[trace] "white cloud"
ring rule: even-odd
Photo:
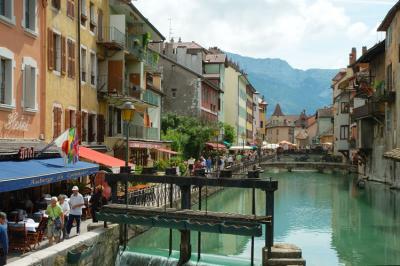
[[[167,38],[169,34],[169,18],[172,18],[173,37],[181,37],[185,41],[195,41],[206,47],[213,46],[218,46],[224,50],[254,57],[279,57],[300,68],[319,67],[341,67],[335,63],[347,60],[347,54],[351,47],[364,45],[363,39],[368,42],[375,41],[376,37],[372,32],[372,26],[354,18],[350,15],[344,4],[341,5],[342,0],[253,0],[249,1],[241,0],[140,0],[133,2]],[[349,0],[348,3],[363,2],[376,2],[377,0]],[[380,0],[388,4],[389,0]]]

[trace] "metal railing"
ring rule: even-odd
[[[132,138],[144,139],[151,140],[159,140],[159,130],[158,128],[154,128],[146,127],[138,125],[130,125],[129,128],[129,137]],[[123,135],[125,136],[126,134],[125,129],[124,127],[124,131]]]
[[[144,101],[153,105],[159,106],[159,96],[153,92],[149,90],[145,90],[144,94],[143,95],[143,101]]]
[[[128,35],[126,39],[126,47],[129,53],[136,57],[137,59],[141,61],[144,60],[145,56],[144,50],[140,41],[137,37],[139,36],[132,35]]]
[[[102,43],[112,43],[116,44],[122,48],[125,46],[126,38],[125,39],[125,34],[120,31],[114,27],[112,26],[108,26],[110,27],[102,27],[101,31],[102,33],[98,35],[98,41]]]
[[[159,58],[158,54],[148,49],[145,52],[144,57],[144,61],[146,65],[153,69],[157,69],[158,65]]]
[[[384,105],[381,104],[376,102],[369,102],[364,105],[353,109],[352,117],[355,119],[359,119],[377,116],[384,115]]]

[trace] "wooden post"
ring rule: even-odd
[[[190,260],[191,256],[191,251],[190,234],[190,230],[180,230],[181,234],[180,253],[180,259],[179,257],[178,265],[183,265],[187,263]],[[190,209],[191,205],[191,195],[190,190],[191,186],[189,185],[183,185],[185,186],[180,186],[181,194],[181,208],[184,209]]]
[[[265,245],[268,249],[268,257],[270,257],[271,253],[271,249],[273,245],[274,229],[273,222],[274,224],[274,192],[272,191],[266,191],[266,211],[265,215],[267,216],[271,216],[271,222],[266,225]]]

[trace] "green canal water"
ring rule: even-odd
[[[279,188],[275,195],[275,242],[284,242],[296,244],[303,249],[303,257],[307,260],[307,265],[400,265],[400,192],[390,190],[387,186],[375,183],[368,183],[365,189],[357,189],[352,177],[341,175],[330,175],[311,172],[295,172],[291,173],[264,173],[264,178],[271,177],[279,181]],[[201,243],[203,256],[198,265],[210,264],[221,265],[249,265],[250,253],[250,237],[202,233]],[[151,265],[173,265],[173,259],[167,260],[168,254],[168,243],[169,229],[154,228],[130,241],[128,250],[136,253],[136,258],[124,263],[131,265],[143,265],[144,261],[138,264],[138,258],[147,254],[157,256],[158,260],[152,261]],[[219,211],[247,214],[251,214],[251,190],[245,189],[226,189],[208,198],[208,210]],[[263,192],[257,192],[256,197],[256,208],[257,214],[264,214],[265,198]],[[255,240],[255,256],[257,265],[261,263],[261,249],[264,245],[264,236]],[[197,261],[197,232],[192,232],[193,266]],[[173,237],[173,250],[179,250],[179,233],[174,230]],[[174,252],[172,258],[179,258],[178,252]]]

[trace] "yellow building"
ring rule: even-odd
[[[83,144],[95,144],[103,141],[103,134],[104,118],[98,114],[97,87],[98,60],[97,37],[103,33],[104,13],[108,12],[107,1],[97,0],[80,0],[81,7],[78,11],[77,1],[68,0],[66,1],[49,1],[46,11],[47,25],[47,40],[46,44],[47,56],[46,97],[46,140],[49,141],[58,136],[67,128],[76,127],[81,140]]]
[[[249,81],[246,87],[246,136],[247,142],[250,144],[255,144],[255,140],[254,135],[255,129],[253,124],[254,120],[254,107],[257,104],[253,102],[253,96],[256,91],[255,90]]]
[[[246,104],[247,100],[246,87],[248,84],[247,78],[242,73],[237,65],[232,62],[228,62],[228,66],[225,70],[225,87],[223,105],[224,103],[224,122],[232,126],[236,129],[237,145],[242,145],[246,143],[246,136],[247,120],[246,122],[247,115]]]

